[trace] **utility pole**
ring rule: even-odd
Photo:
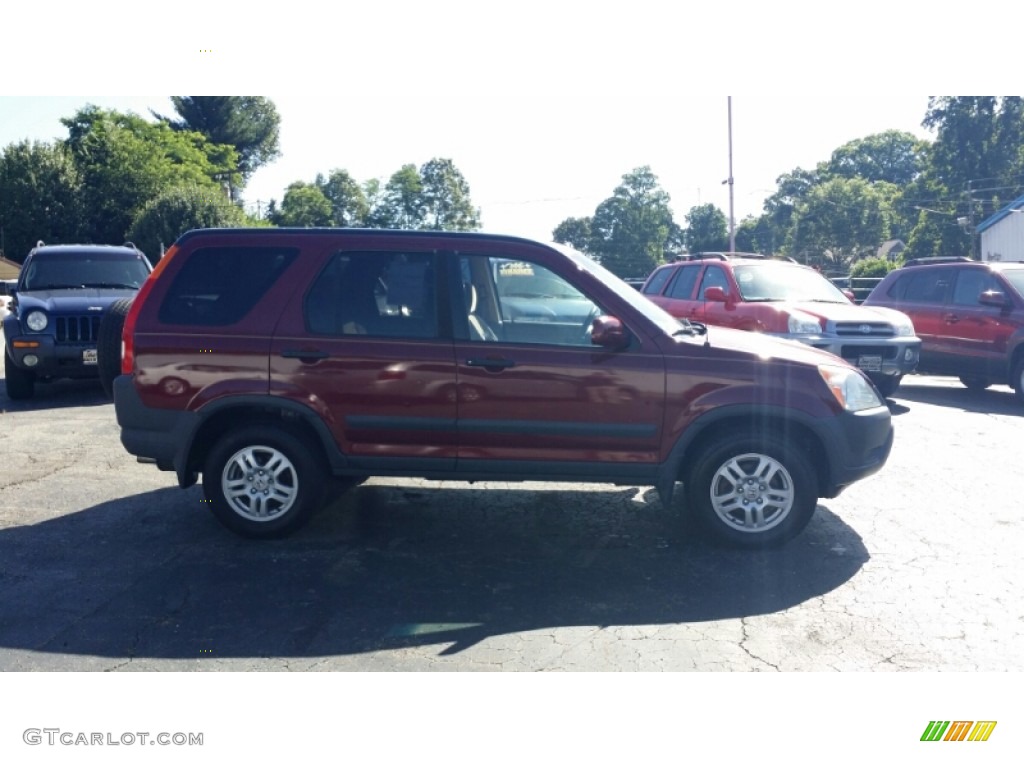
[[[734,194],[733,161],[732,134],[732,113],[731,96],[728,97],[728,136],[729,158],[729,175],[727,180],[729,187],[729,251],[734,253],[736,249],[735,242]]]

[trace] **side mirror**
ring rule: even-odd
[[[1011,306],[1011,302],[1002,291],[991,290],[981,293],[978,300],[981,305],[999,308],[1002,309]]]
[[[856,303],[856,296],[852,290],[848,289],[842,289],[843,295],[852,303]]]
[[[610,316],[600,316],[594,319],[591,334],[592,344],[611,350],[621,349],[628,345],[628,337],[625,329],[618,318]]]
[[[719,286],[712,286],[704,290],[703,298],[708,301],[724,303],[728,303],[730,299],[723,288]]]

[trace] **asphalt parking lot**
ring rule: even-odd
[[[203,507],[200,488],[180,491],[171,475],[136,463],[120,446],[113,410],[96,383],[68,382],[40,386],[35,401],[13,403],[0,394],[0,670],[492,670],[1013,671],[1024,668],[1024,570],[1019,566],[1024,534],[1019,445],[1024,409],[1006,386],[971,394],[954,379],[911,376],[890,403],[898,433],[892,457],[883,471],[820,505],[807,531],[783,550],[752,554],[711,548],[693,540],[680,522],[682,506],[664,510],[651,488],[550,484],[475,484],[375,479],[335,502],[298,535],[280,542],[246,542],[224,531]]]

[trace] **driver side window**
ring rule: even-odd
[[[590,331],[594,318],[604,313],[599,306],[568,281],[540,264],[523,260],[492,256],[462,255],[459,260],[462,285],[462,305],[456,311],[465,312],[469,341],[564,345],[591,347]]]

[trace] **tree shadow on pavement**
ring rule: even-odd
[[[443,643],[450,655],[496,635],[570,626],[665,625],[744,617],[781,611],[834,590],[856,574],[869,557],[859,536],[821,504],[807,530],[784,549],[764,552],[729,551],[694,541],[680,521],[682,507],[665,510],[649,489],[583,486],[586,490],[540,490],[512,484],[490,489],[465,484],[363,485],[338,500],[295,536],[281,541],[245,541],[221,529],[204,507],[199,489],[166,489],[112,501],[33,525],[0,529],[0,648],[117,658],[262,658],[331,656]]]

